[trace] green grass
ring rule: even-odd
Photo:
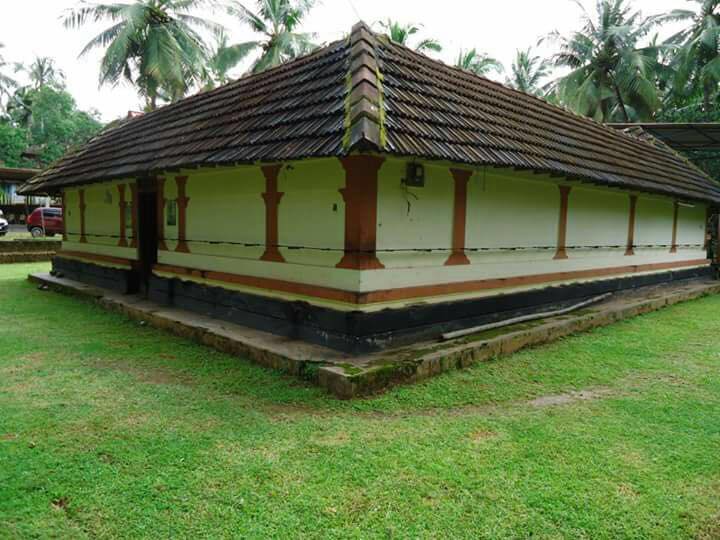
[[[47,265],[0,266],[0,537],[21,538],[213,537],[282,538],[720,538],[720,296],[699,300],[413,386],[400,388],[373,399],[342,403],[301,382],[127,320],[80,300],[38,290],[23,278]],[[581,390],[593,390],[589,400],[564,399],[554,406],[534,399]]]

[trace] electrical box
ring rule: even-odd
[[[424,166],[420,164],[416,163],[408,163],[406,170],[406,176],[403,182],[409,187],[425,187],[425,173]]]

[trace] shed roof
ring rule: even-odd
[[[685,152],[704,151],[720,151],[720,123],[612,123],[608,126],[622,130],[641,130],[664,142],[669,146],[677,150]]]
[[[0,167],[0,181],[3,181],[17,183],[22,183],[32,178],[41,172],[40,169],[22,168]]]
[[[720,185],[667,146],[653,144],[579,116],[534,97],[438,62],[373,33],[364,23],[358,23],[346,40],[334,42],[307,56],[268,71],[186,99],[103,132],[78,151],[69,155],[32,180],[26,190],[52,191],[66,186],[160,173],[185,167],[245,164],[337,156],[362,151],[478,166],[510,167],[633,190],[659,193],[684,199],[720,202]]]

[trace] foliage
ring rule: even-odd
[[[18,71],[22,71],[27,74],[35,90],[39,90],[42,86],[52,86],[60,89],[65,87],[65,75],[63,71],[57,67],[54,59],[47,57],[37,57],[28,67],[21,64],[18,67]]]
[[[571,69],[570,73],[557,80],[553,88],[561,103],[580,114],[591,117],[600,122],[650,120],[661,104],[655,79],[659,55],[658,45],[643,47],[639,45],[661,21],[657,16],[644,18],[639,11],[632,11],[626,0],[599,0],[596,6],[596,13],[592,16],[577,2],[583,10],[583,30],[564,37],[555,32],[548,36],[553,40],[559,42],[560,50],[554,57],[555,66]]]
[[[422,30],[422,25],[412,24],[403,24],[389,19],[385,21],[379,21],[378,24],[384,33],[393,41],[401,45],[412,48],[419,53],[436,52],[442,52],[442,45],[436,40],[431,38],[425,38],[413,45],[411,43],[412,39]]]
[[[485,53],[479,53],[475,48],[467,51],[461,50],[456,61],[455,66],[461,69],[475,74],[481,76],[486,76],[493,72],[500,73],[504,70],[503,64]]]
[[[709,112],[717,102],[720,78],[720,0],[691,0],[699,5],[697,11],[689,10],[674,10],[664,19],[668,20],[690,22],[689,26],[668,39],[668,44],[677,48],[671,62],[674,74],[673,81],[673,90],[676,95],[688,96],[698,92],[702,94],[704,109]]]
[[[720,442],[720,384],[716,338],[720,330],[718,295],[678,306],[588,333],[364,400],[341,402],[285,376],[148,327],[75,298],[41,291],[27,282],[27,274],[50,269],[46,264],[0,266],[0,464],[0,528],[11,538],[171,538],[717,538],[718,446]]]
[[[26,148],[27,144],[27,133],[22,129],[5,122],[0,122],[0,166],[17,167],[29,166],[31,163],[21,156]]]
[[[544,90],[541,86],[542,81],[550,74],[550,62],[538,56],[533,54],[531,49],[525,50],[518,50],[514,61],[511,68],[511,73],[506,82],[507,85],[520,91],[533,95],[539,95],[543,94]]]
[[[75,101],[67,91],[49,86],[43,86],[38,89],[23,87],[14,94],[8,107],[9,122],[0,123],[0,160],[11,166],[47,165],[61,157],[69,150],[83,143],[99,132],[102,126],[95,113],[89,113],[78,110]],[[38,157],[35,163],[20,157],[21,153],[29,147],[38,150]]]
[[[315,0],[257,0],[255,11],[236,1],[228,6],[228,12],[249,27],[256,33],[261,35],[261,39],[229,45],[221,42],[214,55],[211,64],[218,83],[227,78],[228,71],[259,50],[261,55],[253,62],[250,71],[256,74],[306,54],[316,48],[314,34],[298,32],[298,28],[315,4]]]
[[[105,50],[100,71],[100,84],[115,85],[124,80],[134,85],[145,99],[147,108],[153,111],[158,105],[158,100],[175,101],[184,97],[191,88],[206,79],[207,48],[197,29],[218,33],[222,27],[188,12],[207,4],[206,0],[136,0],[132,3],[92,4],[83,1],[80,7],[69,11],[64,22],[67,28],[78,28],[90,22],[110,21],[112,25],[93,38],[81,52],[81,57],[97,47]]]
[[[14,78],[2,72],[8,68],[8,63],[4,59],[1,53],[4,44],[0,43],[0,107],[2,104],[3,97],[8,97],[11,93],[13,89],[17,87],[17,83]],[[0,108],[0,116],[2,112]]]

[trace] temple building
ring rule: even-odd
[[[295,61],[159,109],[104,132],[33,179],[24,191],[62,195],[66,232],[53,268],[67,277],[259,329],[353,353],[377,350],[607,292],[710,274],[708,225],[720,200],[720,186],[674,150],[657,140],[606,127],[535,98],[428,58],[376,34],[360,22],[348,37]]]

